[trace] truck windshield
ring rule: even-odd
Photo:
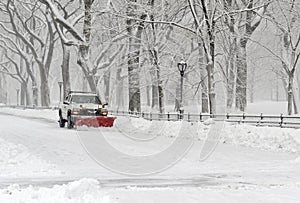
[[[73,95],[71,101],[71,102],[76,103],[86,103],[101,104],[101,103],[98,97],[97,96],[93,96],[77,95]]]

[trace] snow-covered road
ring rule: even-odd
[[[300,167],[299,152],[289,153],[284,151],[266,150],[224,143],[220,143],[210,158],[203,162],[199,161],[199,150],[202,144],[201,140],[197,139],[188,153],[177,164],[161,173],[138,177],[126,176],[114,173],[96,163],[82,147],[76,130],[60,129],[54,119],[36,119],[0,114],[0,154],[7,154],[6,158],[0,158],[0,188],[4,188],[11,184],[17,184],[26,187],[30,185],[50,187],[56,184],[60,185],[84,178],[90,178],[98,180],[101,186],[105,188],[131,188],[127,193],[131,193],[133,188],[149,188],[149,194],[158,194],[157,187],[167,191],[171,188],[181,188],[185,195],[191,194],[193,196],[198,189],[208,189],[214,192],[230,190],[230,194],[235,190],[250,190],[262,196],[265,189],[271,195],[274,189],[274,196],[279,190],[296,191],[285,196],[286,200],[298,200],[296,193],[300,191]],[[133,145],[131,141],[126,141],[115,127],[106,131],[112,137],[108,139],[117,146],[122,149],[139,153],[139,149],[145,150],[141,147]],[[112,196],[127,192],[121,189],[109,194]],[[161,142],[172,140],[172,137],[166,136]],[[201,193],[200,197],[208,196],[208,193]],[[158,147],[156,144],[152,150],[156,151]],[[140,199],[135,195],[134,200]],[[297,135],[300,131],[295,131]]]
[[[67,180],[80,177],[87,177],[92,176],[94,177],[102,175],[106,177],[114,174],[109,172],[102,168],[91,159],[80,144],[76,130],[71,130],[58,128],[57,122],[53,121],[23,118],[7,115],[0,115],[0,121],[1,125],[0,134],[0,138],[12,143],[24,145],[30,153],[52,166],[52,169],[43,173],[36,173],[32,176],[32,172],[36,166],[32,165],[27,168],[20,168],[20,173],[14,176],[10,176],[9,174],[0,174],[1,179],[6,175],[6,178],[38,178],[42,179],[55,178],[60,179],[65,176]],[[30,157],[24,157],[24,163],[30,162]]]

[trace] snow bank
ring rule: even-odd
[[[258,127],[246,124],[238,124],[226,123],[221,135],[220,143],[256,148],[261,150],[281,152],[300,153],[300,129],[290,129],[274,127]],[[136,118],[130,118],[131,124],[140,129],[146,129],[149,127],[155,127],[157,126],[161,128],[161,134],[172,138],[177,136],[182,126],[185,126],[186,129],[178,136],[187,137],[191,137],[190,133],[194,133],[193,130],[197,130],[196,138],[199,140],[205,140],[210,128],[215,122],[211,119],[207,119],[206,121],[197,123],[191,123],[184,125],[178,121],[167,121],[162,125],[157,125],[154,123],[162,121],[149,121],[144,119]]]
[[[262,150],[287,152],[294,153],[300,153],[300,129],[288,129],[273,127],[258,127],[245,124],[226,124],[223,133],[222,137],[221,142],[224,143],[243,146],[254,148],[258,148]]]
[[[109,196],[104,195],[100,190],[100,185],[98,181],[93,179],[81,179],[81,180],[62,185],[55,185],[51,188],[43,187],[36,187],[30,186],[26,188],[22,188],[16,184],[12,185],[5,189],[0,190],[0,202],[15,202],[38,203],[42,202],[45,203],[89,203],[93,202],[102,203],[107,203],[111,202]]]
[[[263,150],[272,151],[278,151],[294,153],[300,153],[300,129],[291,129],[272,127],[258,127],[246,124],[236,124],[226,123],[224,129],[222,133],[220,142],[222,143],[256,148]],[[208,119],[202,123],[191,123],[191,125],[198,125],[197,130],[197,137],[200,141],[205,139],[210,128],[214,123],[213,119]],[[169,137],[175,137],[180,129],[181,122],[176,122],[169,121],[164,125],[163,134]],[[143,128],[140,126],[150,126],[151,121],[147,121],[143,119],[132,118],[133,123],[140,128]]]
[[[55,166],[48,163],[31,154],[26,147],[20,144],[16,144],[8,142],[0,138],[0,178],[3,177],[3,178],[25,176],[49,176],[49,174],[53,175],[53,176],[57,175],[61,175],[61,172],[56,169],[55,170]]]

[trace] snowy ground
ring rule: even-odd
[[[76,130],[60,129],[57,123],[57,112],[50,110],[23,110],[0,108],[0,202],[222,202],[300,202],[300,130],[262,127],[258,128],[253,126],[226,124],[220,142],[212,156],[204,162],[199,161],[199,152],[206,134],[210,128],[209,122],[199,124],[197,136],[194,145],[182,160],[169,169],[157,174],[145,176],[125,176],[114,173],[97,164],[86,152],[81,145]],[[117,128],[105,129],[107,139],[115,146],[129,153],[141,153],[157,151],[174,139],[178,126],[178,122],[170,122],[165,124],[161,131],[160,144],[156,145],[147,145],[147,149],[121,136]],[[141,129],[151,125],[148,121],[137,119],[131,119],[131,124]],[[117,122],[126,121],[123,117]]]
[[[278,102],[272,101],[261,101],[259,102],[251,103],[247,105],[247,113],[254,114],[259,114],[261,113],[274,115],[287,114],[287,102],[285,101]]]
[[[274,101],[257,101],[254,103],[248,103],[246,113],[249,114],[258,114],[263,113],[266,115],[274,115],[287,114],[287,105],[288,107],[287,101],[278,101],[280,102]],[[184,112],[186,113],[190,112],[191,113],[195,113],[199,114],[201,111],[201,106],[192,102],[190,103],[192,104],[186,105],[184,107]],[[223,103],[221,104],[217,104],[217,112],[221,114],[222,113],[241,113],[233,108],[231,111],[224,110],[227,109]],[[142,107],[142,111],[147,112],[158,112],[158,109],[154,110],[153,108],[143,105]],[[174,108],[174,105],[166,105],[165,107],[165,111],[168,112],[176,112]],[[126,107],[118,107],[118,109],[113,109],[115,110],[124,111],[122,110],[127,111]]]

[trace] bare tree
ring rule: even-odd
[[[198,10],[196,5],[193,0],[188,0],[189,4],[192,15],[194,19],[196,29],[195,33],[197,33],[197,37],[199,42],[199,48],[204,50],[204,57],[207,65],[206,66],[208,86],[209,110],[210,113],[212,114],[216,113],[216,102],[215,83],[214,79],[215,59],[215,48],[216,26],[216,17],[217,3],[212,1],[206,2],[202,0],[199,3],[200,7]],[[199,19],[202,19],[204,23],[202,24]],[[200,10],[201,12],[197,11]]]
[[[15,79],[21,83],[21,104],[25,104],[26,99],[26,106],[31,104],[29,93],[28,80],[29,77],[33,87],[36,86],[36,77],[33,72],[32,67],[33,69],[33,58],[29,52],[27,46],[20,40],[16,37],[12,36],[9,37],[2,34],[0,34],[1,39],[0,40],[0,47],[2,47],[4,55],[8,63],[1,65],[5,72],[7,74],[11,76]],[[38,103],[38,97],[36,89],[37,88],[32,88],[33,103],[36,107]],[[10,66],[15,68],[8,68],[6,64],[10,64]],[[19,59],[19,65],[16,61],[16,59]]]
[[[234,30],[238,38],[238,46],[236,62],[237,71],[236,84],[236,99],[235,104],[237,109],[241,111],[245,111],[247,104],[247,83],[248,77],[247,68],[247,44],[252,35],[257,28],[261,24],[262,16],[266,11],[271,1],[264,1],[264,2],[252,0],[248,0],[246,1],[242,1],[238,8],[245,11],[239,13],[238,18],[240,18],[238,28]]]
[[[128,2],[126,14],[127,15],[126,26],[127,32],[129,37],[128,38],[129,49],[128,52],[128,73],[129,95],[129,111],[141,111],[141,104],[140,83],[139,70],[140,60],[141,42],[142,34],[144,27],[144,20],[146,19],[147,15],[144,13],[139,14],[136,0],[129,0]],[[132,18],[137,18],[141,20],[139,21]]]
[[[39,70],[40,82],[41,106],[50,106],[50,92],[48,84],[48,80],[49,72],[53,55],[54,46],[55,42],[54,37],[55,33],[54,33],[51,21],[48,15],[38,6],[37,2],[35,3],[28,2],[24,3],[12,0],[8,0],[5,4],[5,8],[8,15],[11,30],[5,26],[1,26],[5,31],[11,35],[16,37],[27,47],[29,52],[34,58]]]
[[[93,14],[95,18],[96,17],[101,16],[105,13],[107,13],[107,8],[102,11],[93,11],[94,4],[94,0],[85,0],[81,2],[84,9],[83,8],[84,14],[78,14],[76,18],[74,18],[73,22],[69,22],[70,19],[64,17],[64,12],[61,12],[58,8],[59,6],[55,5],[52,1],[48,0],[40,0],[40,2],[46,5],[50,9],[52,17],[57,24],[57,29],[65,49],[67,46],[72,45],[76,47],[78,51],[77,59],[77,63],[80,67],[87,81],[91,91],[100,93],[97,88],[97,85],[99,78],[95,76],[97,75],[97,71],[105,68],[110,66],[120,51],[123,47],[122,45],[114,51],[109,57],[107,57],[108,49],[112,49],[115,47],[111,46],[103,47],[102,51],[93,58],[93,54],[91,49],[93,37],[92,36]],[[83,15],[82,35],[75,27],[75,24],[80,20]],[[120,36],[116,36],[111,42],[119,40]],[[107,6],[110,7],[110,2],[108,2]],[[67,52],[64,52],[67,54],[64,56],[68,57]],[[71,36],[67,36],[68,32]],[[67,61],[66,57],[65,64]],[[69,1],[68,3],[73,2]]]
[[[6,75],[4,73],[0,73],[0,103],[5,104],[7,104],[8,100],[7,102],[7,84]]]
[[[299,22],[300,8],[299,4],[295,1],[280,1],[276,0],[272,8],[272,12],[268,16],[270,21],[275,25],[278,30],[280,38],[280,44],[279,53],[265,46],[264,47],[274,56],[279,60],[285,73],[287,76],[287,86],[288,114],[291,115],[294,107],[294,112],[298,113],[298,105],[295,101],[295,76],[298,63],[300,55],[300,37],[299,30],[300,26]]]
[[[70,77],[70,64],[71,46],[74,45],[67,40],[63,37],[68,35],[68,30],[64,28],[61,24],[57,23],[53,18],[54,25],[60,37],[60,41],[62,48],[62,59],[61,70],[62,74],[63,90],[63,98],[65,98],[70,90],[71,90]],[[73,26],[78,23],[83,16],[80,11],[80,5],[72,5],[74,4],[72,0],[66,0],[68,1],[57,2],[59,1],[54,2],[56,3],[58,8],[62,13],[65,20],[69,20],[72,19],[72,24]]]

